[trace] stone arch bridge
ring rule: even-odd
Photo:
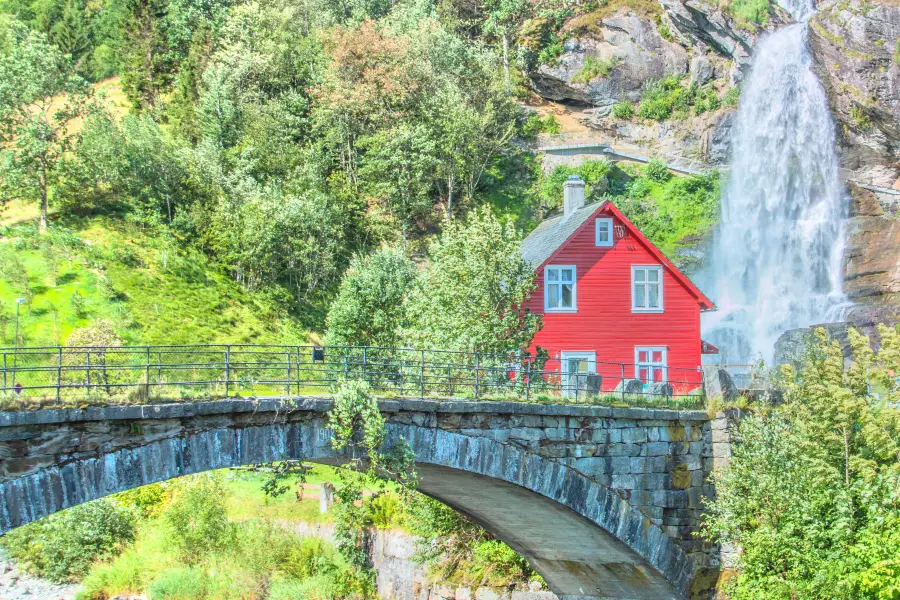
[[[723,422],[710,420],[705,412],[522,403],[412,400],[382,400],[380,406],[387,419],[388,438],[405,437],[416,454],[420,490],[466,514],[523,555],[560,598],[657,600],[707,596],[717,562],[717,549],[697,536],[703,498],[713,492],[706,482],[717,456],[727,454]],[[327,398],[271,398],[190,403],[0,412],[0,534],[67,507],[146,484],[213,469],[292,458],[336,464],[342,458],[332,450],[325,415],[332,405]]]

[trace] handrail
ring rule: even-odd
[[[593,372],[570,373],[559,370],[564,365],[547,357],[535,357],[523,352],[491,353],[370,346],[335,346],[256,344],[202,344],[194,345],[94,346],[60,346],[0,348],[0,409],[22,409],[70,403],[145,403],[161,399],[217,399],[267,395],[295,396],[332,393],[348,378],[367,381],[375,394],[385,397],[450,398],[511,398],[547,402],[583,402],[680,407],[698,407],[703,405],[703,377],[701,369],[656,368],[626,363],[591,361]]]

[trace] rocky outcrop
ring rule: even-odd
[[[886,306],[894,305],[900,308],[900,224],[900,195],[879,194],[852,184],[848,186],[852,197],[850,217],[847,228],[847,248],[845,252],[844,289],[850,299],[862,303]]]
[[[849,171],[848,176],[855,181],[887,188],[900,187],[897,180],[900,175],[900,50],[900,2],[870,2],[859,0],[844,0],[820,7],[820,12],[810,21],[809,42],[817,73],[825,88],[838,126],[842,167]]]
[[[681,45],[663,39],[652,21],[631,11],[601,19],[591,28],[590,34],[571,38],[566,43],[564,52],[555,65],[541,64],[531,75],[532,86],[543,97],[558,101],[574,101],[603,108],[608,113],[613,104],[625,99],[636,101],[645,82],[663,77],[668,74],[684,74],[688,72],[689,56]],[[605,73],[588,78],[592,70],[584,65],[591,62],[604,65]]]

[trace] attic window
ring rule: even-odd
[[[663,312],[663,275],[661,266],[632,266],[632,312]]]
[[[595,242],[597,247],[612,247],[614,242],[613,227],[613,218],[597,218],[595,221]]]
[[[577,308],[576,283],[576,271],[575,266],[546,266],[544,272],[545,306],[545,312],[575,312]]]

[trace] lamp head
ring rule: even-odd
[[[16,304],[23,304],[26,302],[26,298],[17,298],[16,300]]]

